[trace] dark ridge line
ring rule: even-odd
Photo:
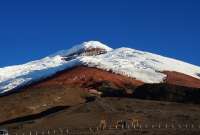
[[[10,124],[16,123],[25,122],[33,120],[39,119],[43,117],[49,116],[50,115],[61,111],[64,110],[68,109],[70,106],[58,106],[51,108],[39,113],[25,116],[12,119],[5,121],[0,123],[0,126]]]

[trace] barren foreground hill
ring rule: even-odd
[[[28,115],[24,117],[19,117],[4,122],[2,126],[8,129],[12,133],[24,134],[22,133],[30,134],[31,130],[33,135],[37,130],[38,135],[43,133],[48,134],[48,132],[53,135],[54,133],[58,135],[63,133],[64,134],[95,134],[119,134],[121,135],[126,134],[131,135],[135,133],[140,134],[150,135],[154,134],[158,135],[162,134],[163,135],[179,134],[188,135],[198,135],[200,132],[199,126],[200,116],[199,112],[200,112],[199,105],[157,101],[146,100],[142,100],[126,98],[110,98],[99,98],[94,101],[69,107],[60,107],[49,109],[45,111],[31,115]],[[102,129],[102,121],[105,122],[105,129]],[[126,123],[122,129],[123,123],[118,122],[122,121]]]

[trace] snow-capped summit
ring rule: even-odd
[[[90,41],[86,42],[81,43],[83,44],[76,45],[71,48],[67,50],[62,50],[51,56],[61,55],[59,56],[65,56],[72,55],[72,54],[81,52],[93,49],[98,49],[105,50],[107,52],[114,50],[113,49],[102,43],[98,41]]]
[[[145,83],[161,83],[166,79],[166,75],[163,71],[173,71],[188,75],[196,79],[200,79],[200,67],[196,66],[177,60],[146,52],[140,51],[134,49],[128,48],[123,48],[113,49],[104,44],[97,41],[89,41],[75,46],[70,49],[61,51],[37,61],[33,61],[22,65],[10,66],[11,67],[0,68],[0,93],[4,93],[35,82],[51,76],[57,73],[57,72],[81,65],[92,67],[112,72],[118,74],[127,76],[141,81]]]
[[[81,63],[80,58],[76,57],[73,59],[67,61],[65,58],[68,56],[75,54],[79,54],[88,50],[94,49],[98,49],[103,50],[106,52],[110,51],[113,49],[100,42],[96,41],[89,41],[75,46],[70,49],[60,51],[52,55],[46,57],[40,60],[29,62],[25,64],[0,68],[0,93],[4,93],[9,91],[29,84],[43,79],[53,75],[60,71],[76,66],[81,65]]]

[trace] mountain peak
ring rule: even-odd
[[[53,56],[57,55],[64,56],[73,55],[71,54],[77,53],[88,50],[93,49],[99,49],[103,50],[107,52],[112,51],[113,49],[106,45],[98,41],[86,41],[88,42],[84,42],[80,44],[76,45],[71,48],[67,50],[64,50],[60,51],[53,55]]]
[[[84,42],[81,44],[77,46],[81,47],[82,46],[84,48],[97,48],[104,49],[108,51],[112,50],[113,49],[104,44],[98,41],[86,41],[88,42]],[[75,47],[77,47],[76,45]]]

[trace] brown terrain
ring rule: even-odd
[[[166,71],[164,72],[167,76],[166,81],[168,84],[172,84],[181,86],[190,87],[196,88],[200,88],[200,80],[195,78],[181,73],[170,71]]]
[[[33,131],[43,132],[44,129],[48,135],[47,130],[51,129],[53,135],[53,130],[54,128],[57,134],[61,134],[59,129],[75,129],[79,132],[86,132],[86,134],[95,134],[90,132],[96,129],[96,127],[100,127],[102,123],[106,124],[106,129],[98,132],[101,134],[128,134],[132,135],[133,133],[142,134],[181,134],[200,134],[200,128],[198,127],[200,124],[200,90],[200,80],[194,78],[186,75],[175,72],[163,72],[167,75],[166,82],[162,84],[145,84],[141,81],[98,69],[81,66],[69,70],[63,71],[51,77],[44,80],[17,90],[18,92],[8,94],[0,97],[0,126],[7,129],[12,133],[19,133]],[[150,126],[160,123],[162,128],[151,128],[140,130],[140,128],[136,129],[115,129],[107,130],[108,127],[112,128],[120,119],[126,123],[131,121],[132,123],[142,125],[146,124]],[[171,125],[174,124],[175,128],[163,128],[167,124]],[[90,90],[98,91],[103,94],[91,93]],[[184,128],[182,127],[187,124],[190,128]],[[179,128],[181,124],[182,128]]]
[[[96,99],[92,102],[81,104],[66,108],[58,109],[60,108],[49,109],[45,111],[32,115],[28,115],[24,117],[17,117],[16,119],[12,119],[3,123],[1,128],[6,128],[12,133],[17,133],[21,135],[24,133],[29,135],[32,130],[32,134],[36,134],[36,130],[39,135],[45,134],[54,134],[59,135],[63,134],[70,135],[74,134],[79,135],[87,134],[88,135],[98,134],[105,135],[125,135],[141,134],[150,135],[180,135],[178,134],[187,135],[199,135],[200,131],[199,124],[200,126],[200,105],[189,104],[185,104],[172,102],[167,102],[147,100],[143,100],[127,98],[115,98],[105,97],[107,98]],[[123,121],[128,123],[129,127],[122,128],[120,123],[116,124],[117,121]],[[102,121],[105,121],[105,126],[106,126],[104,130],[100,128]]]
[[[64,85],[71,86],[77,86],[83,88],[92,87],[94,88],[99,86],[97,85],[99,85],[104,82],[108,82],[113,86],[120,88],[126,88],[128,84],[136,87],[143,84],[142,82],[134,79],[119,75],[109,72],[95,68],[86,67],[82,66],[80,66],[69,70],[63,71],[59,73],[54,76],[36,84],[35,84],[29,87],[33,88],[37,88],[53,86],[66,86]]]

